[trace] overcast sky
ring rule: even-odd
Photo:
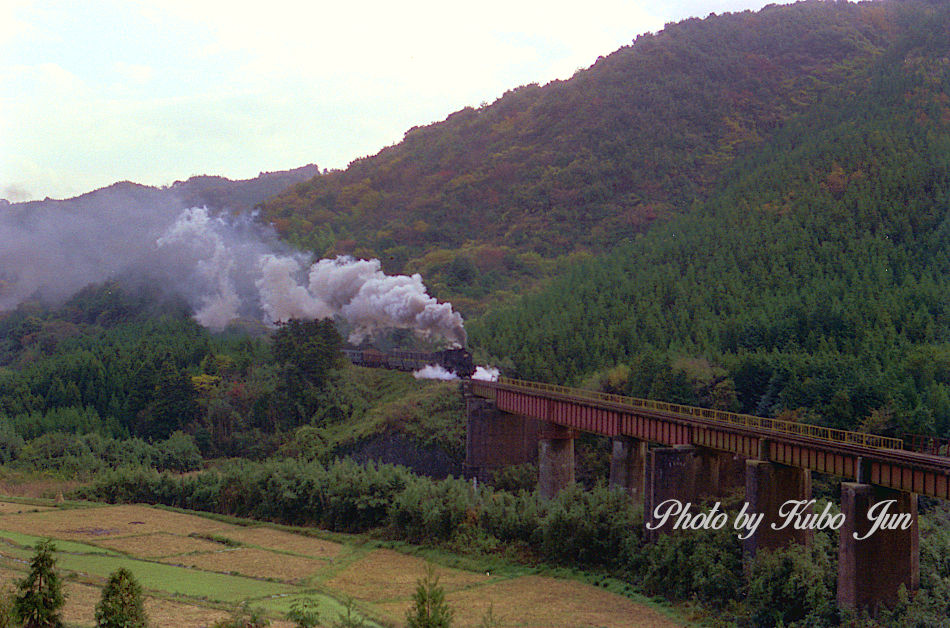
[[[408,128],[436,121],[461,108],[494,101],[507,90],[528,83],[567,77],[643,34],[688,17],[759,8],[768,2],[753,0],[679,0],[671,2],[488,0],[466,4],[438,1],[337,2],[272,0],[250,3],[231,0],[126,0],[48,1],[0,0],[0,197],[13,201],[69,197],[125,179],[160,186],[198,174],[218,174],[237,179],[316,162],[321,168],[342,168],[355,159],[399,141]]]

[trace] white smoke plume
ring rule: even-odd
[[[379,261],[341,257],[313,262],[310,256],[282,245],[273,232],[247,215],[211,214],[206,208],[179,209],[153,190],[139,186],[126,186],[63,202],[10,205],[0,208],[0,311],[11,309],[27,298],[60,301],[89,284],[128,276],[155,283],[189,300],[198,323],[218,331],[235,318],[252,318],[271,324],[292,318],[343,318],[352,330],[350,340],[357,343],[391,329],[409,329],[424,338],[464,346],[466,339],[462,318],[448,303],[440,303],[428,294],[420,276],[389,276],[382,272]]]
[[[428,294],[420,275],[385,275],[378,260],[359,260],[343,256],[332,259],[322,259],[310,265],[305,279],[302,274],[310,259],[303,254],[262,249],[263,240],[248,228],[223,217],[211,218],[205,209],[192,208],[182,213],[177,220],[157,241],[158,248],[175,246],[177,256],[198,256],[192,274],[193,284],[203,287],[195,316],[202,325],[219,329],[241,314],[240,284],[251,278],[263,321],[272,324],[292,318],[325,318],[340,316],[353,328],[348,340],[358,343],[386,330],[409,329],[426,339],[443,340],[462,347],[466,340],[462,318],[448,303],[440,303]]]
[[[421,369],[414,371],[413,376],[417,379],[428,379],[443,380],[445,381],[458,379],[458,376],[453,372],[446,369],[440,365],[427,365]]]
[[[425,339],[446,340],[455,345],[464,346],[466,338],[461,315],[453,311],[451,304],[439,302],[428,294],[420,275],[385,275],[378,260],[357,260],[346,256],[320,260],[310,266],[307,287],[295,279],[301,268],[295,260],[273,255],[264,257],[261,262],[262,273],[256,283],[261,295],[263,308],[270,323],[295,317],[323,318],[339,315],[354,327],[348,339],[357,344],[385,330],[409,328]]]
[[[475,371],[471,378],[471,379],[487,381],[496,381],[499,379],[500,373],[499,369],[492,367],[477,366]]]

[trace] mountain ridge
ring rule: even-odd
[[[605,250],[647,231],[653,223],[685,212],[703,200],[734,159],[761,145],[778,129],[837,91],[857,90],[868,81],[869,66],[901,35],[907,13],[928,11],[926,4],[886,2],[860,3],[807,2],[687,20],[637,38],[634,43],[604,57],[567,80],[515,88],[485,107],[458,110],[441,122],[410,129],[400,143],[352,162],[346,170],[326,173],[292,187],[263,204],[264,215],[290,242],[323,256],[343,253],[380,258],[389,272],[421,272],[437,293],[478,313],[499,293],[519,293],[555,271],[557,258]]]

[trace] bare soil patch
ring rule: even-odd
[[[331,589],[338,590],[355,598],[375,602],[386,600],[409,599],[415,590],[417,581],[425,575],[426,563],[424,559],[406,555],[390,550],[376,550],[349,566],[324,584]],[[436,566],[436,572],[440,579],[440,585],[448,592],[489,581],[489,575]]]
[[[162,532],[149,534],[105,539],[96,541],[97,545],[122,552],[137,557],[153,559],[169,557],[196,552],[210,552],[220,550],[223,546],[212,541]]]
[[[271,578],[285,582],[294,583],[306,578],[324,565],[322,561],[303,557],[280,554],[261,549],[249,548],[233,548],[209,553],[191,554],[162,559],[160,562],[195,567],[203,570],[229,574],[234,573],[257,578]]]
[[[445,598],[455,612],[455,626],[477,626],[491,606],[495,617],[502,626],[525,626],[547,628],[585,627],[589,626],[627,628],[669,628],[681,625],[646,607],[621,596],[582,583],[539,576],[526,576],[485,585],[448,594]],[[395,621],[403,621],[412,602],[407,601],[379,604],[378,609]]]
[[[258,546],[328,560],[336,557],[343,547],[341,544],[265,527],[252,527],[250,528],[240,528],[229,532],[224,536],[245,544]]]
[[[192,532],[207,533],[223,533],[237,527],[196,516],[183,514],[137,505],[114,506],[74,509],[57,509],[36,513],[5,515],[2,520],[4,529],[39,536],[49,536],[69,540],[88,541],[115,536],[128,536],[160,532],[170,532],[184,536]]]

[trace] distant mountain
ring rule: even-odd
[[[248,211],[263,201],[302,181],[309,179],[319,174],[319,169],[314,163],[291,170],[260,173],[256,178],[244,180],[232,180],[216,176],[194,176],[185,181],[177,181],[167,189],[178,195],[187,206],[206,206],[210,209],[226,208],[235,211]]]
[[[409,130],[402,142],[340,170],[298,184],[264,204],[265,214],[288,240],[322,254],[345,252],[379,256],[391,271],[420,270],[441,296],[464,297],[459,304],[476,306],[502,291],[524,288],[535,277],[551,274],[554,259],[575,252],[598,252],[643,232],[653,223],[685,212],[707,198],[736,159],[762,146],[791,120],[808,113],[835,93],[854,93],[866,87],[872,67],[906,31],[913,16],[934,11],[932,4],[885,1],[868,3],[810,2],[683,21],[655,34],[644,35],[568,80],[513,89],[489,106],[458,111],[442,122]]]
[[[162,187],[148,186],[127,181],[120,182],[68,199],[59,200],[51,199],[13,203],[0,198],[0,208],[7,208],[18,213],[29,213],[43,207],[96,207],[106,200],[123,203],[162,202],[181,207],[207,207],[213,210],[227,209],[238,212],[249,211],[264,200],[293,185],[317,175],[320,169],[313,164],[285,171],[263,172],[253,179],[233,180],[218,176],[200,175]]]
[[[28,299],[59,303],[90,283],[97,283],[131,275],[156,281],[155,272],[164,269],[166,284],[175,285],[178,292],[196,289],[185,284],[209,280],[210,267],[202,266],[194,278],[183,267],[170,271],[168,265],[180,262],[183,254],[155,256],[158,240],[191,207],[208,207],[210,214],[226,211],[244,215],[267,197],[316,173],[318,167],[312,165],[284,172],[264,173],[254,179],[233,181],[220,177],[196,177],[161,188],[122,182],[69,199],[0,204],[0,312],[13,308]],[[214,242],[199,239],[194,246],[196,254],[214,254]]]

